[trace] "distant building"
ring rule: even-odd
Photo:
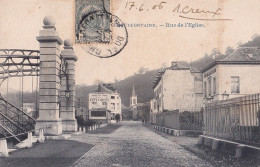
[[[240,47],[232,53],[223,59],[219,60],[216,60],[212,63],[202,70],[203,78],[203,95],[205,102],[213,101],[218,100],[224,100],[228,98],[232,98],[236,97],[243,96],[260,92],[260,85],[259,87],[260,79],[260,47]]]
[[[159,109],[156,104],[156,100],[154,99],[153,98],[150,102],[150,123],[156,123],[156,114],[160,111],[157,109]]]
[[[76,106],[76,116],[78,116],[82,117],[85,121],[89,119],[89,114],[88,109],[82,106],[78,106],[77,108]]]
[[[159,71],[158,75],[154,81],[153,90],[154,88],[154,99],[150,100],[151,112],[151,121],[155,121],[156,113],[166,111],[181,110],[179,111],[187,110],[191,111],[200,110],[203,104],[202,80],[201,73],[197,70],[193,68],[180,65],[176,62],[172,62],[172,66],[160,71]]]
[[[150,104],[148,103],[138,103],[137,98],[137,96],[135,92],[135,88],[133,84],[132,95],[130,98],[130,107],[132,114],[132,119],[135,120],[139,120],[143,119],[147,121],[150,121]]]
[[[132,108],[137,105],[137,96],[135,92],[135,88],[133,84],[132,94],[130,98],[130,107],[132,107]]]
[[[121,99],[120,95],[117,91],[117,90],[113,88],[111,84],[99,84],[97,88],[90,93],[89,94],[89,119],[96,120],[100,120],[109,119],[114,120],[116,114],[119,114],[122,119],[121,110]]]
[[[22,108],[24,112],[26,112],[30,117],[34,118],[38,117],[36,115],[36,110],[35,103],[23,103],[23,108]]]

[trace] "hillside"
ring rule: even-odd
[[[141,67],[139,71],[135,74],[123,80],[112,83],[112,84],[118,91],[121,95],[122,103],[127,107],[129,106],[131,93],[132,91],[133,83],[135,86],[136,93],[138,97],[138,102],[146,102],[150,101],[153,97],[153,91],[152,87],[153,85],[153,81],[157,75],[158,68],[157,70],[152,70],[146,71],[148,70],[142,67]],[[178,63],[186,66],[190,66],[194,67],[199,70],[201,70],[214,61],[222,59],[234,51],[234,49],[230,47],[227,47],[225,53],[221,53],[218,49],[213,49],[210,54],[205,53],[205,55],[201,58],[192,62],[192,64],[184,61],[178,62]],[[85,107],[89,106],[88,105],[88,93],[92,90],[96,88],[96,85],[90,86],[85,86],[79,85],[81,86],[76,86],[76,98],[80,98],[81,104]],[[251,40],[243,44],[238,45],[240,46],[245,47],[260,47],[260,36],[258,35],[254,35]]]
[[[128,107],[130,102],[130,98],[132,91],[133,83],[135,86],[136,93],[138,97],[138,102],[146,102],[152,99],[153,95],[153,91],[152,87],[153,81],[157,74],[157,70],[150,70],[152,71],[147,71],[143,73],[135,74],[123,80],[113,83],[112,83],[115,88],[117,89],[121,96],[122,103],[127,107]],[[79,98],[82,106],[87,107],[88,105],[88,95],[92,90],[96,88],[96,85],[90,86],[86,86],[78,85],[80,86],[76,86],[76,96],[77,100]]]

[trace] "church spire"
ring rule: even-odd
[[[134,84],[133,83],[132,95],[132,96],[136,96]]]
[[[137,96],[135,92],[135,88],[133,83],[132,96],[130,98],[130,107],[135,107],[137,104]]]

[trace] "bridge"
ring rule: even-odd
[[[39,50],[4,49],[0,49],[0,87],[5,81],[7,85],[7,99],[0,95],[0,138],[10,138],[14,139],[18,142],[20,142],[26,137],[22,134],[33,131],[37,134],[39,129],[43,129],[46,136],[58,136],[64,133],[73,132],[77,131],[77,123],[75,117],[75,63],[78,59],[73,50],[72,42],[68,39],[64,41],[60,38],[55,26],[55,22],[53,18],[48,16],[43,19],[43,29],[39,31],[39,36],[35,37],[39,43]],[[30,76],[37,77],[36,90],[39,96],[36,95],[36,109],[39,117],[35,119],[26,113],[18,106],[12,104],[8,98],[8,93],[9,79],[13,77],[22,77],[22,87],[24,78]],[[64,44],[63,49],[60,46]]]

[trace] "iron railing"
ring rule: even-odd
[[[36,127],[35,126],[36,121],[26,113],[18,108],[14,105],[7,101],[1,96],[0,97],[0,119],[1,129],[2,135],[7,136],[13,136],[19,133],[20,133],[32,130]]]
[[[260,145],[260,93],[251,95],[220,101],[210,103],[206,105],[205,112],[205,135],[226,139],[238,142],[245,143],[253,145]]]
[[[202,131],[203,129],[204,124],[203,123],[203,110],[200,111],[196,110],[175,110],[171,111],[165,111],[160,113],[156,115],[156,124],[163,127],[171,128],[181,130],[195,130]]]

